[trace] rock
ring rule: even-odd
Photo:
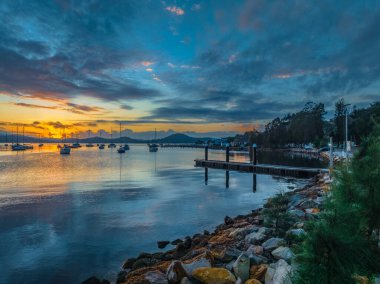
[[[192,243],[192,239],[190,237],[186,237],[183,243],[184,246],[186,250],[190,248],[191,248]]]
[[[146,280],[150,282],[148,283],[161,284],[167,284],[169,283],[167,279],[165,274],[160,271],[156,270],[158,271],[149,271],[144,275]]]
[[[185,270],[180,261],[176,260],[171,263],[167,269],[166,274],[167,280],[168,278],[169,283],[180,283],[181,279],[187,276],[186,270]]]
[[[255,225],[251,225],[246,227],[240,228],[238,228],[233,231],[229,234],[229,236],[234,238],[235,239],[241,239],[245,237],[246,235],[258,230],[258,227],[254,226]]]
[[[225,216],[224,221],[225,225],[231,225],[235,222],[234,221],[231,217],[227,216]]]
[[[302,202],[299,206],[299,207],[303,209],[314,208],[318,208],[319,206],[319,204],[313,200],[311,199],[307,200],[306,200]]]
[[[259,265],[252,265],[250,269],[250,278],[256,279],[262,281],[264,280],[265,276],[268,266],[269,265],[263,264]]]
[[[297,228],[299,229],[292,229],[287,232],[288,235],[293,236],[297,236],[299,237],[306,234],[306,232],[301,228]]]
[[[131,269],[134,270],[145,267],[150,266],[158,262],[158,260],[151,258],[141,258],[137,260],[133,263],[133,264]]]
[[[320,210],[319,208],[307,208],[309,209],[305,209],[305,212],[308,214],[317,214],[321,211]]]
[[[281,246],[270,253],[277,259],[282,259],[288,261],[290,261],[293,256],[293,254],[290,248]]]
[[[260,280],[254,279],[250,279],[246,281],[245,284],[260,284],[263,282],[258,281]]]
[[[211,235],[209,234],[211,233],[207,230],[204,230],[204,233],[203,234],[207,236]]]
[[[190,275],[191,275],[194,270],[198,268],[205,267],[211,267],[213,262],[213,258],[212,254],[208,251],[206,251],[206,252],[191,259],[183,262],[182,265],[189,276]]]
[[[117,276],[116,283],[116,284],[125,282],[125,279],[128,273],[127,271],[123,270],[119,272]]]
[[[137,259],[135,258],[130,258],[126,260],[122,266],[123,269],[131,269],[134,263]]]
[[[242,253],[235,262],[233,266],[233,270],[236,277],[240,278],[243,283],[247,280],[249,279],[250,265],[250,260],[249,256],[245,253]]]
[[[264,263],[268,263],[268,259],[266,257],[259,255],[254,254],[250,254],[250,257],[249,255],[251,265],[255,264],[256,265],[262,264]]]
[[[292,216],[300,218],[304,218],[305,217],[305,213],[301,210],[297,209],[291,209],[293,210],[289,210],[288,213]]]
[[[291,207],[295,207],[299,205],[299,204],[303,202],[303,196],[300,194],[294,194],[290,196],[289,201],[290,199],[289,206]]]
[[[165,248],[169,243],[170,245],[170,242],[168,241],[157,241],[158,248],[161,249]]]
[[[257,232],[254,232],[249,234],[245,237],[245,241],[250,244],[256,244],[261,241],[263,241],[266,237],[265,232],[266,234],[267,229],[265,227],[261,227]]]
[[[273,283],[276,284],[284,284],[291,283],[290,277],[291,267],[287,262],[281,259],[278,262],[277,261],[275,273],[273,277]]]
[[[104,279],[102,280],[101,280],[94,276],[91,277],[82,282],[81,284],[110,284],[110,282],[109,281]]]
[[[181,280],[180,284],[192,284],[192,282],[188,279],[190,278],[185,277]]]
[[[278,284],[273,282],[273,278],[275,274],[276,270],[270,267],[268,267],[265,275],[265,284]]]
[[[184,242],[180,239],[177,239],[173,241],[170,243],[173,245],[179,245],[177,244]]]
[[[270,251],[282,245],[286,244],[285,240],[281,238],[271,238],[262,243],[262,248],[263,246],[264,250],[268,250]]]
[[[234,248],[228,247],[224,249],[220,255],[216,255],[215,257],[220,261],[224,263],[226,263],[238,258],[238,256],[243,252],[239,250]]]
[[[246,252],[248,253],[252,253],[257,255],[261,255],[263,254],[263,250],[264,250],[262,246],[256,245],[250,245],[247,250]]]
[[[199,268],[195,270],[194,270],[192,274],[193,277],[197,280],[205,284],[235,284],[236,280],[235,276],[229,271],[227,269],[221,268]]]

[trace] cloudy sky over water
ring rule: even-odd
[[[278,116],[299,110],[308,101],[323,102],[330,111],[335,101],[342,97],[352,104],[363,106],[380,99],[380,1],[333,1],[329,0],[307,1],[302,0],[276,1],[253,0],[241,1],[200,1],[196,0],[172,1],[145,0],[127,1],[86,0],[80,1],[54,0],[2,0],[0,6],[0,129],[12,130],[18,122],[26,124],[30,132],[58,137],[64,127],[69,132],[80,132],[116,129],[120,121],[131,136],[139,132],[146,132],[156,128],[161,131],[195,132],[234,133],[250,129]]]

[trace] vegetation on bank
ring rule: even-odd
[[[335,105],[335,113],[333,118],[326,120],[325,116],[326,114],[324,104],[311,102],[307,103],[301,111],[281,117],[283,118],[278,117],[266,124],[263,131],[258,130],[247,132],[230,139],[229,141],[254,143],[264,147],[282,147],[288,145],[298,145],[312,143],[317,147],[321,147],[327,145],[329,137],[332,136],[335,144],[342,145],[345,138],[345,117],[347,111],[348,117],[349,140],[356,142],[357,144],[361,143],[363,137],[368,136],[373,129],[375,124],[380,122],[380,102],[376,102],[365,108],[352,107],[352,111],[349,112],[348,107],[342,98]]]
[[[373,278],[375,274],[380,272],[380,156],[380,127],[376,126],[374,131],[367,138],[363,139],[361,147],[352,160],[341,165],[335,172],[335,179],[324,208],[318,219],[312,221],[307,224],[307,234],[304,240],[299,246],[295,261],[296,268],[294,278],[294,283],[356,283],[365,276],[369,280]]]

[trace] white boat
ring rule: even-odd
[[[99,147],[99,149],[104,149],[105,148],[105,144],[100,144]]]
[[[120,146],[118,150],[117,149],[118,153],[121,153],[119,154],[124,153],[125,153],[125,150],[123,146]]]
[[[126,150],[123,145],[120,145],[119,149],[117,150],[119,154],[120,153],[125,153]],[[121,122],[120,125],[120,132],[119,130],[120,136],[120,142],[121,140]]]
[[[74,143],[69,147],[74,148],[79,148],[82,146],[78,143]]]
[[[71,148],[69,146],[65,145],[60,149],[60,154],[62,155],[66,155],[70,154],[71,150]]]
[[[116,144],[112,143],[111,142],[108,146],[108,148],[116,148]]]
[[[129,150],[130,150],[130,148],[128,144],[124,144],[124,146],[123,146],[126,151]]]
[[[149,152],[157,152],[158,150],[158,145],[154,143],[150,143],[152,144],[148,144],[149,150]],[[154,140],[156,140],[156,128],[155,131],[155,136]]]
[[[27,149],[25,145],[17,144],[13,144],[12,147],[12,151],[23,151]]]
[[[149,150],[149,152],[157,152],[158,150],[158,145],[153,143],[154,144],[148,144]]]

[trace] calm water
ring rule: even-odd
[[[55,145],[45,145],[42,149],[21,153],[0,150],[0,283],[78,283],[92,275],[114,280],[124,260],[143,251],[156,251],[156,240],[173,240],[205,230],[211,230],[222,221],[225,215],[233,216],[246,213],[262,204],[265,199],[280,191],[285,191],[306,181],[278,178],[266,175],[257,175],[257,192],[252,191],[252,174],[230,172],[228,189],[226,185],[226,172],[218,170],[209,170],[207,185],[204,179],[204,169],[193,168],[195,158],[203,158],[203,149],[161,149],[156,153],[149,153],[145,145],[131,145],[131,150],[122,156],[113,149],[100,150],[96,147],[92,148],[73,149],[71,156],[60,156]],[[279,160],[284,164],[298,164],[320,166],[319,161],[279,155],[262,154],[261,159]],[[210,152],[209,159],[224,159],[224,152]],[[231,160],[245,161],[247,155],[233,154]]]

